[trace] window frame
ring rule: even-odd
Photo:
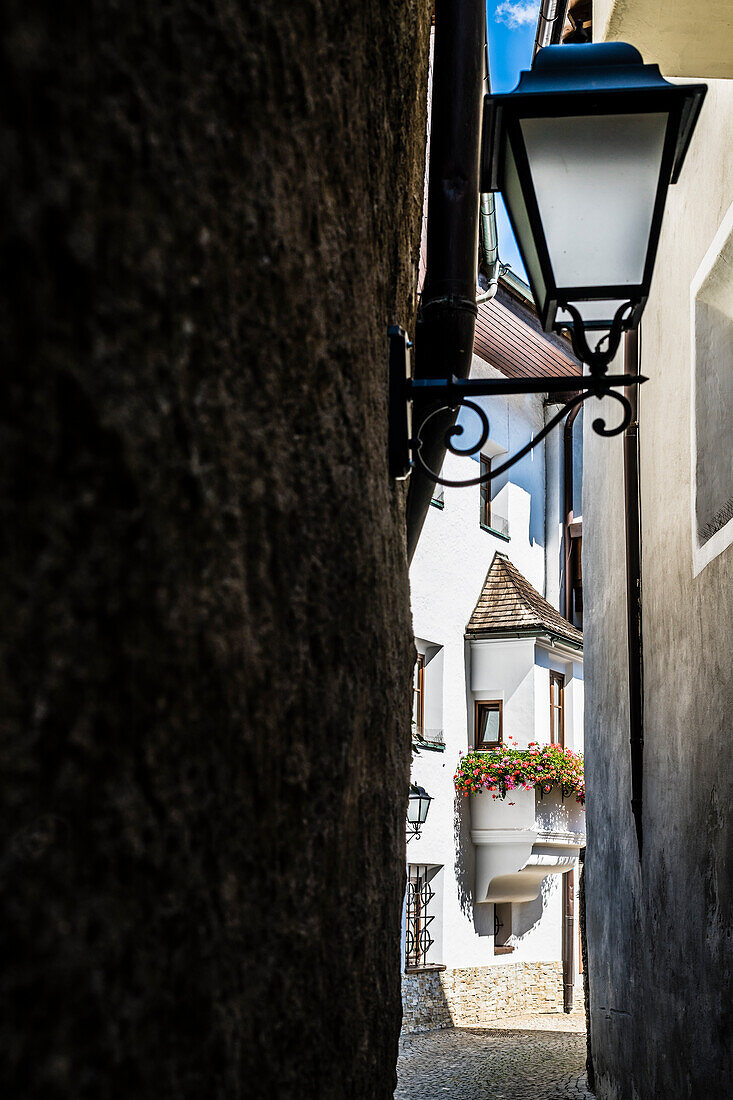
[[[490,751],[503,745],[503,701],[494,699],[492,700],[476,700],[474,707],[474,747],[475,751]],[[479,745],[480,717],[480,710],[483,706],[494,710],[498,710],[499,718],[499,733],[498,740]]]
[[[484,528],[492,529],[491,500],[490,489],[491,481],[481,482],[479,487],[480,491],[480,526]],[[480,454],[480,476],[482,477],[486,474],[491,474],[492,458],[484,453]]]
[[[550,720],[550,744],[557,744],[561,747],[565,748],[565,719],[564,696],[566,678],[564,673],[550,669],[549,698],[550,708],[549,712]],[[555,740],[554,733],[554,724],[553,720],[555,711],[559,711],[559,740]],[[559,684],[559,701],[555,703],[553,687]]]
[[[425,725],[425,675],[426,661],[425,654],[418,653],[415,668],[415,674],[413,692],[413,719],[415,723],[414,734],[423,738]]]

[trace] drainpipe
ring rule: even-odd
[[[631,421],[624,434],[624,479],[626,532],[626,579],[629,703],[631,773],[631,806],[636,832],[639,858],[641,862],[643,845],[643,649],[642,620],[641,553],[639,446],[638,404],[637,386],[630,386],[623,391],[632,408]],[[639,374],[638,330],[625,333],[624,352],[624,369],[627,374]]]
[[[577,405],[566,417],[563,435],[563,540],[564,562],[564,616],[571,624],[573,620],[573,597],[574,583],[570,529],[573,518],[574,481],[573,476],[573,426],[581,406]],[[563,1008],[566,1013],[571,1012],[573,1007],[575,959],[574,945],[575,935],[575,903],[574,872],[570,871],[563,876],[562,941],[563,987]]]
[[[562,934],[563,992],[563,1008],[566,1013],[571,1012],[573,1007],[575,968],[575,923],[574,906],[575,900],[574,871],[570,870],[563,875],[563,911]]]
[[[493,193],[482,193],[480,197],[480,225],[479,223],[481,254],[481,270],[488,280],[487,286],[484,292],[476,298],[477,304],[494,298],[497,292],[501,266],[498,249],[498,235],[496,222],[495,199]]]
[[[486,17],[484,0],[436,0],[427,228],[427,268],[415,339],[415,378],[468,377],[472,358],[476,313],[476,263],[478,247],[479,168]],[[434,490],[434,481],[416,467],[411,474],[406,508],[408,557],[411,561]],[[445,434],[456,422],[457,410],[439,411],[425,431],[421,456],[431,469],[439,472],[445,455]],[[426,399],[413,405],[413,436],[437,404]]]
[[[534,46],[533,57],[542,48],[549,45],[560,44],[564,24],[566,18],[569,0],[542,0],[539,14]]]
[[[494,298],[497,292],[499,277],[501,273],[494,193],[481,193],[480,198],[479,240],[480,244],[480,270],[487,280],[487,286],[483,293],[476,298],[477,304]],[[484,47],[484,65],[483,90],[485,95],[491,94],[488,43],[486,36]]]
[[[573,520],[573,499],[574,495],[573,472],[573,426],[581,406],[577,405],[571,411],[565,421],[563,437],[563,542],[564,564],[564,616],[569,622],[573,623],[573,584],[572,545],[570,533],[570,526]]]

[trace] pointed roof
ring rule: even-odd
[[[547,632],[564,639],[576,645],[582,646],[582,632],[570,624],[526,579],[506,555],[496,552],[486,577],[482,591],[466,628],[468,634],[481,635]]]

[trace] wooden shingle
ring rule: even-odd
[[[548,632],[582,647],[582,632],[569,623],[528,581],[506,555],[497,552],[492,561],[480,596],[466,628],[467,634],[478,635]]]

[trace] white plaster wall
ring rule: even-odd
[[[549,648],[541,643],[536,643],[534,660],[535,726],[533,739],[547,744],[550,738],[550,719],[549,704],[550,670],[564,674],[565,680],[564,700],[565,746],[576,752],[583,752],[584,743],[583,724],[584,719],[583,702],[583,662],[580,656],[557,647]]]
[[[549,678],[544,698],[537,680],[550,666],[537,670],[538,648],[533,639],[465,642],[465,628],[479,595],[495,551],[505,553],[540,592],[546,592],[546,499],[559,501],[559,461],[550,462],[552,485],[546,486],[545,444],[492,485],[493,510],[509,518],[510,542],[480,528],[480,487],[464,489],[445,488],[443,509],[430,508],[411,569],[414,631],[421,651],[430,652],[428,645],[441,647],[442,698],[441,722],[446,744],[445,753],[422,750],[414,757],[412,777],[434,797],[421,837],[410,841],[407,851],[408,862],[443,866],[441,903],[442,911],[442,958],[430,957],[452,968],[561,960],[561,876],[548,876],[538,901],[513,906],[513,954],[494,956],[494,905],[473,903],[474,859],[468,800],[456,797],[452,780],[461,755],[473,741],[473,699],[498,698],[504,701],[504,736],[513,735],[520,745],[548,737],[539,733],[538,716],[549,725]],[[500,462],[502,452],[513,453],[543,426],[545,414],[541,397],[520,395],[483,402],[491,425],[490,444],[484,449]],[[476,460],[447,454],[443,474],[454,479],[476,477],[480,471]],[[573,694],[583,679],[572,670],[583,665],[569,657],[566,708],[572,697],[573,730],[583,718]],[[557,606],[560,550],[553,536],[549,594]],[[426,669],[426,728],[434,715],[430,663]],[[494,369],[474,357],[472,376],[501,377]],[[470,414],[462,414],[466,443],[472,430]],[[558,517],[556,510],[549,528],[556,533]]]
[[[501,700],[503,704],[503,736],[506,744],[511,736],[523,748],[534,738],[535,722],[535,698],[533,689],[535,648],[533,639],[523,639],[487,640],[482,639],[470,642],[470,679],[472,700]],[[474,712],[473,707],[468,717],[469,745],[475,745]]]

